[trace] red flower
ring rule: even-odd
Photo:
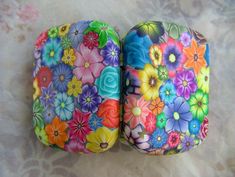
[[[91,51],[94,47],[98,47],[98,37],[99,37],[97,33],[93,32],[91,32],[87,33],[85,36],[84,34],[83,42],[86,47],[88,47]]]
[[[43,87],[48,87],[48,86],[50,83],[52,79],[52,74],[51,70],[47,67],[41,67],[37,75],[38,83],[38,84],[40,88]]]
[[[175,148],[179,143],[180,141],[180,137],[178,133],[176,132],[171,132],[169,135],[167,143],[168,143],[168,144],[171,148]]]
[[[156,117],[151,113],[150,112],[146,118],[145,127],[145,128],[147,132],[151,133],[155,130],[156,126]]]
[[[46,32],[42,32],[38,37],[35,44],[36,48],[41,48],[41,47],[46,41],[48,37],[47,32],[46,30]]]
[[[206,135],[207,137],[208,129],[208,119],[206,116],[202,123],[200,129],[200,137],[203,139],[205,139]]]
[[[69,126],[69,135],[71,139],[78,139],[83,142],[85,141],[85,137],[91,130],[89,126],[88,119],[89,121],[90,113],[82,113],[79,109],[75,109],[74,113],[73,114],[73,118],[72,120],[68,122]]]
[[[118,128],[119,126],[120,119],[119,116],[120,111],[119,106],[119,102],[115,100],[109,99],[102,103],[99,107],[99,109],[97,113],[98,117],[102,118],[103,120],[102,124],[109,128]]]

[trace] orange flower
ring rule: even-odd
[[[164,102],[161,101],[159,97],[157,99],[153,100],[149,106],[149,109],[154,113],[152,114],[157,115],[161,113],[163,109],[164,105]]]
[[[55,117],[52,122],[52,123],[47,125],[45,128],[45,130],[48,136],[49,143],[51,144],[55,144],[61,148],[64,148],[64,145],[67,140],[68,140],[68,136],[67,135],[66,130],[68,126],[65,122],[61,121],[58,117]]]
[[[109,128],[118,128],[119,126],[120,119],[119,117],[120,111],[119,106],[119,102],[115,100],[109,99],[102,103],[99,107],[99,109],[97,113],[98,117],[102,118],[103,120],[102,124]]]
[[[184,66],[188,68],[193,68],[196,74],[198,74],[201,68],[206,66],[206,61],[204,57],[204,54],[206,49],[205,45],[200,45],[200,47],[194,39],[192,39],[191,46],[191,47],[186,48],[183,50],[187,58],[187,59]]]

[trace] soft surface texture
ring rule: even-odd
[[[116,1],[102,0],[83,1],[43,0],[39,1],[27,0],[18,1],[14,0],[0,0],[0,27],[1,31],[0,40],[0,121],[0,177],[26,176],[46,176],[87,177],[110,176],[114,177],[139,176],[179,176],[183,177],[194,176],[214,176],[233,177],[235,173],[235,143],[234,139],[235,131],[234,127],[235,121],[234,96],[235,80],[234,60],[235,52],[234,30],[235,26],[235,4],[233,0],[203,0],[185,1],[175,0],[170,1],[138,0],[120,0]],[[173,21],[180,24],[187,25],[207,36],[211,49],[210,106],[209,120],[210,118],[209,134],[205,142],[197,148],[182,154],[171,156],[147,156],[137,152],[119,143],[107,153],[92,155],[75,155],[60,151],[55,151],[44,146],[37,140],[32,130],[32,81],[33,45],[38,34],[52,25],[74,22],[82,19],[99,19],[107,22],[117,27],[122,36],[132,27],[139,22],[147,20]]]

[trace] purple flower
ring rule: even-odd
[[[190,37],[189,33],[185,32],[181,34],[180,39],[181,43],[185,46],[183,47],[188,47],[190,45],[191,41],[191,35]]]
[[[98,110],[98,106],[102,101],[101,97],[98,95],[97,88],[98,87],[86,84],[82,88],[82,93],[79,98],[79,103],[83,112],[90,112],[94,113]]]
[[[148,142],[150,138],[150,136],[144,133],[141,124],[137,125],[132,131],[130,128],[126,123],[124,126],[124,136],[127,141],[128,139],[128,142],[132,144],[137,147],[137,148],[141,150],[145,150],[149,148],[150,148],[150,144]]]
[[[190,94],[195,92],[197,89],[197,85],[195,79],[194,72],[191,70],[186,70],[177,74],[175,79],[174,82],[174,83],[176,86],[177,95],[180,96],[184,97],[187,101],[190,97]]]
[[[186,151],[190,150],[194,145],[194,138],[190,136],[186,135],[181,139],[181,142],[180,147],[181,147],[183,152]]]
[[[104,59],[103,63],[106,65],[115,66],[119,66],[119,62],[120,48],[116,45],[110,40],[106,45],[101,51],[101,55],[102,55]]]
[[[52,106],[47,106],[49,107],[45,107],[47,108],[45,109],[43,114],[45,122],[47,123],[51,123],[52,119],[56,116],[54,109],[54,107]]]
[[[52,82],[47,88],[43,87],[42,88],[42,95],[40,96],[40,100],[44,107],[53,106],[54,101],[56,94],[56,92],[53,87]]]
[[[163,110],[167,119],[165,130],[168,132],[170,131],[177,130],[175,131],[186,132],[188,129],[188,122],[192,120],[192,114],[190,111],[190,107],[186,100],[185,99],[181,97],[177,97],[171,104],[165,106]]]
[[[36,76],[38,72],[41,67],[41,50],[39,49],[35,49],[34,52],[34,57],[35,59],[33,65],[33,77],[37,77]]]

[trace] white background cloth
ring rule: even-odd
[[[235,0],[229,0],[181,0],[112,0],[65,0],[20,0],[0,0],[0,122],[0,177],[36,177],[49,176],[56,177],[60,176],[73,177],[150,177],[154,176],[161,177],[196,177],[200,176],[207,177],[217,176],[222,177],[235,177],[235,68],[235,36]],[[203,34],[208,38],[211,50],[210,106],[209,121],[209,136],[203,144],[187,153],[171,156],[146,156],[118,143],[108,152],[95,155],[87,155],[71,154],[50,149],[37,142],[32,130],[32,81],[33,45],[39,33],[53,25],[75,22],[82,19],[86,20],[96,19],[105,21],[118,28],[122,37],[134,25],[141,21],[150,20],[170,21],[189,26]]]

